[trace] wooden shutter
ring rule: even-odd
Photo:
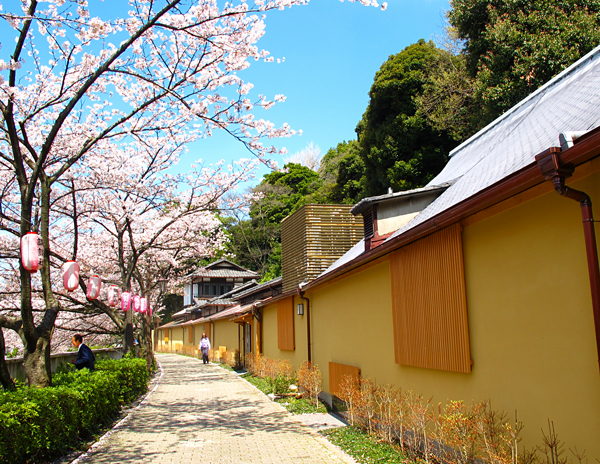
[[[278,301],[277,312],[278,340],[278,348],[281,350],[295,350],[294,325],[294,318],[293,297],[289,297]]]
[[[392,288],[395,358],[397,364],[466,373],[471,372],[471,365],[461,233],[460,224],[454,224],[392,253],[390,260]]]
[[[341,383],[344,376],[349,376],[354,377],[358,380],[360,376],[360,370],[358,367],[347,365],[331,362],[329,362],[329,387],[330,393],[334,395],[339,396],[340,388]]]

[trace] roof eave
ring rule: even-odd
[[[520,170],[481,191],[400,235],[361,255],[327,274],[322,275],[304,286],[302,290],[308,290],[331,280],[368,262],[379,258],[401,247],[426,236],[520,193],[545,181],[535,161]],[[564,163],[571,163],[578,166],[600,155],[600,126],[584,136],[571,148],[563,152],[561,157]],[[552,147],[541,153],[561,150],[557,147]]]

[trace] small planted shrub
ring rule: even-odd
[[[86,369],[78,371],[65,371],[54,375],[52,386],[44,388],[32,388],[18,384],[17,391],[7,392],[0,392],[0,463],[12,463],[43,462],[50,461],[72,449],[117,415],[122,405],[131,401],[147,390],[149,376],[144,359],[123,359],[97,362],[97,371],[91,372]]]
[[[305,360],[300,366],[296,374],[299,386],[302,390],[308,394],[308,397],[313,404],[318,405],[319,403],[318,397],[322,390],[322,376],[320,371],[317,366]]]

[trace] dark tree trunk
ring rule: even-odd
[[[47,333],[45,336],[39,337],[34,349],[30,351],[26,347],[23,364],[25,368],[27,379],[27,384],[32,386],[41,387],[45,387],[50,385],[52,376],[51,368],[50,349],[50,345],[51,333]]]
[[[125,325],[123,343],[123,353],[124,355],[132,351],[135,356],[134,347],[134,340],[133,321],[134,311],[132,302],[130,309],[126,312],[125,317]]]
[[[142,356],[144,356],[146,360],[148,370],[153,370],[155,361],[154,358],[154,353],[152,341],[152,318],[148,314],[144,314],[142,321],[142,336],[140,341],[140,345],[142,349]]]
[[[13,381],[10,375],[5,359],[5,341],[2,329],[0,329],[0,382],[5,390],[15,390],[15,386]]]

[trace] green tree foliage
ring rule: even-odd
[[[274,171],[265,175],[263,180],[254,191],[262,196],[262,199],[253,203],[250,210],[251,218],[257,214],[264,215],[269,223],[279,223],[286,217],[308,203],[320,203],[323,199],[319,191],[322,185],[322,181],[317,173],[306,167],[295,163],[287,163],[281,171]]]
[[[323,194],[327,203],[344,203],[351,204],[360,201],[364,187],[365,178],[364,177],[365,169],[364,162],[360,155],[360,147],[357,140],[339,143],[337,147],[329,149],[322,159],[319,174],[324,184],[323,189]]]
[[[448,16],[450,23],[456,28],[459,37],[465,41],[465,52],[466,68],[470,75],[475,78],[477,104],[481,118],[489,122],[517,103],[600,43],[600,0],[515,0],[511,1],[487,0],[452,0]]]
[[[421,95],[424,87],[428,82],[428,70],[448,53],[439,49],[431,42],[426,42],[421,39],[418,43],[411,45],[398,54],[390,56],[377,73],[369,93],[370,101],[367,109],[356,129],[365,166],[365,188],[364,193],[368,196],[386,193],[389,186],[398,191],[423,186],[441,170],[447,161],[447,154],[456,143],[448,133],[435,129],[426,117],[417,111],[415,97]]]
[[[161,319],[161,323],[165,324],[172,321],[172,315],[182,310],[184,305],[183,296],[175,294],[167,294],[162,297],[161,303],[163,307],[159,315]]]
[[[440,59],[432,61],[427,71],[428,79],[423,86],[422,93],[414,97],[418,113],[427,119],[431,126],[441,132],[448,133],[456,142],[461,142],[485,126],[485,122],[480,113],[480,108],[475,98],[476,91],[474,78],[469,75],[466,65],[466,56],[459,52],[462,47],[455,29],[449,26],[446,30],[443,46],[450,53],[441,53]]]

